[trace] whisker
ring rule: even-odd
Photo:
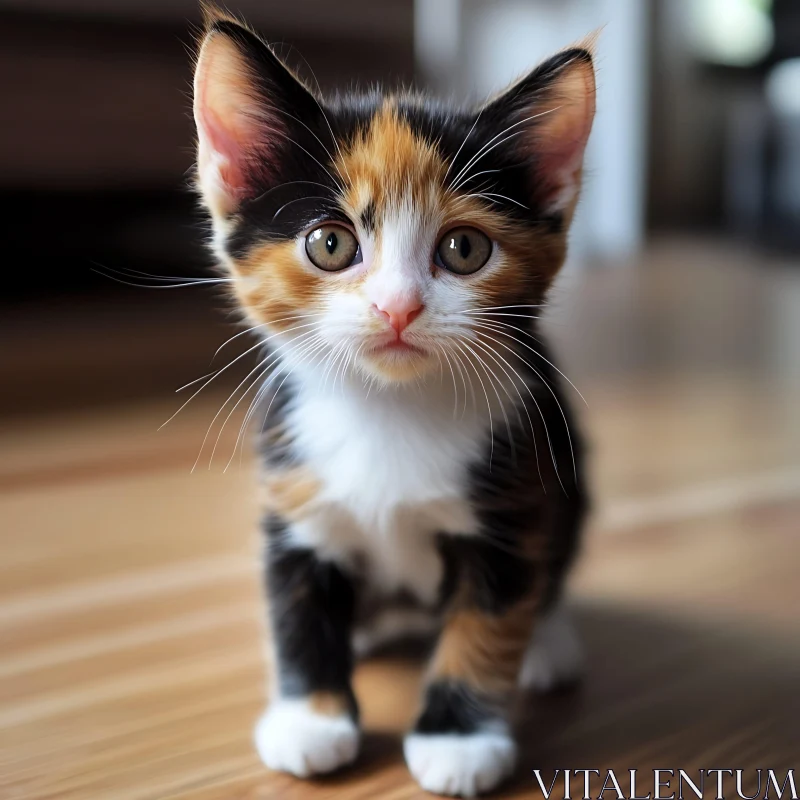
[[[240,403],[253,387],[258,384],[259,379],[273,366],[269,363],[272,358],[271,354],[259,362],[253,370],[249,373],[229,396],[214,416],[208,427],[194,464],[191,470],[192,474],[197,467],[214,424],[219,416],[230,401],[241,388],[251,377],[254,373],[259,372],[242,394],[226,417],[219,431],[209,459],[208,469],[210,469],[212,464],[216,449],[228,420]]]
[[[327,390],[327,382],[332,370],[338,361],[339,357],[346,347],[346,342],[340,342],[339,344],[335,345],[327,357],[325,362],[326,366],[322,376],[323,382],[323,390]]]
[[[475,374],[479,381],[485,397],[490,428],[490,449],[489,470],[491,473],[491,468],[493,459],[494,447],[494,435],[491,408],[489,397],[482,379],[476,369]],[[460,342],[454,342],[459,349],[467,346],[463,340]],[[467,359],[468,357],[464,349],[462,351]],[[473,357],[476,357],[473,351]]]
[[[324,172],[326,172],[336,186],[340,193],[343,195],[345,194],[345,188],[336,178],[325,165],[324,165],[311,153],[301,145],[289,137],[284,137],[290,142],[303,151],[322,168]]]
[[[573,473],[575,481],[577,482],[577,470],[570,428],[565,412],[555,391],[536,368],[526,360],[521,358],[517,352],[507,345],[484,333],[483,335],[488,338],[496,344],[503,347],[507,350],[512,353],[524,363],[532,369],[537,376],[550,392],[554,399],[562,417],[567,435],[573,467]],[[530,389],[527,388],[532,398],[536,402]],[[553,455],[557,477],[558,471],[555,462],[555,458]],[[545,431],[547,435],[546,423],[545,425]],[[549,433],[548,435],[548,443],[549,441]]]
[[[472,309],[467,309],[457,313],[467,314],[492,311],[519,308],[545,308],[545,304],[512,304],[510,305],[492,307],[480,307]]]
[[[268,322],[261,323],[236,333],[218,347],[211,359],[212,363],[221,350],[234,340],[258,329],[269,325],[273,325],[279,322],[290,321],[294,321],[299,319],[314,318],[319,318],[325,316],[324,313],[313,313],[311,314],[293,314],[288,316],[275,319]]]
[[[335,391],[336,382],[341,372],[341,386],[343,396],[344,394],[344,387],[345,373],[349,363],[353,355],[353,350],[349,347],[345,349],[345,353],[340,364],[337,368],[332,387],[332,391]]]
[[[323,106],[318,99],[317,95],[311,94],[323,118],[330,133],[331,137],[348,175],[348,179],[352,180],[347,169],[341,149],[326,114]],[[323,94],[318,80],[314,71],[304,56],[295,49],[294,51],[301,59],[305,64],[309,72],[313,78],[317,88],[317,92],[320,96]],[[341,175],[334,162],[334,167],[337,168],[337,172]]]
[[[286,208],[293,204],[300,202],[315,200],[319,200],[326,201],[331,199],[319,196],[304,196],[289,201],[280,207],[275,213],[272,218],[273,222],[281,212]]]
[[[503,403],[496,388],[494,388],[502,412],[505,420],[508,435],[512,458],[516,464],[517,460],[516,453],[516,448],[507,414]],[[501,387],[504,391],[512,405],[516,408],[513,398],[505,385],[491,368],[492,367],[486,367],[490,372],[494,379]],[[479,341],[476,339],[470,342],[478,347]],[[521,426],[521,418],[517,409],[518,420]],[[506,377],[513,381],[508,373],[504,370]],[[502,368],[498,361],[492,356],[493,360]],[[484,352],[488,352],[487,347],[482,347]],[[519,393],[515,386],[515,390]],[[483,363],[483,358],[480,362]],[[520,401],[522,399],[520,394]]]
[[[215,351],[210,362],[212,364],[216,357],[221,351],[224,348],[234,340],[265,326],[269,323],[261,323],[243,330],[233,335],[219,346]]]
[[[442,182],[445,182],[449,173],[456,161],[467,141],[477,125],[484,111],[485,107],[482,107],[477,115],[475,120],[466,135],[449,165]],[[458,176],[456,176],[455,181]]]
[[[232,279],[198,279],[181,283],[173,284],[164,284],[152,285],[144,283],[137,283],[123,280],[100,270],[90,267],[90,271],[121,284],[137,288],[160,289],[167,289],[182,288],[201,285],[209,285],[232,282]]]
[[[331,135],[331,138],[337,150],[339,157],[347,175],[348,179],[352,185],[352,178],[347,167],[342,150],[336,137],[334,134],[328,118],[321,103],[314,97],[316,103]],[[344,182],[344,178],[336,165],[335,161],[332,159],[335,168]],[[317,85],[319,89],[319,84],[317,81]]]
[[[450,189],[455,192],[463,185],[463,181],[459,183],[460,177],[492,150],[501,144],[518,135],[526,131],[519,131],[504,138],[494,144],[496,140],[514,128],[555,111],[560,110],[560,106],[518,121],[510,125],[487,142],[480,148],[455,178]]]
[[[473,174],[465,179],[461,184],[461,188],[468,182],[474,179],[483,175],[490,174],[499,173],[503,171],[500,169],[490,169],[488,170],[484,170]]]
[[[248,354],[259,347],[263,347],[263,342],[258,342],[235,358],[225,366],[218,370],[195,392],[157,429],[160,430],[172,421],[197,395],[220,375]]]
[[[497,332],[504,332],[507,330],[523,335],[540,345],[545,345],[542,341],[527,330],[519,326],[519,322],[513,324],[491,318],[485,318],[480,317],[476,318],[471,318],[471,324],[478,325],[493,326]]]
[[[114,268],[94,261],[90,263],[95,267],[127,277],[144,277],[156,281],[167,282],[171,281],[192,282],[198,281],[219,280],[215,278],[210,278],[199,276],[171,276],[157,275],[130,268]],[[222,280],[233,280],[230,277]]]
[[[506,336],[516,341],[550,366],[564,378],[578,395],[587,407],[589,407],[588,402],[572,381],[557,366],[536,350],[510,334],[501,329],[497,329],[495,332]],[[517,330],[521,333],[527,333],[511,326],[505,325],[513,330]],[[477,325],[482,324],[487,325],[492,323],[481,323],[476,321],[472,323]],[[531,338],[538,342],[532,335],[526,334]],[[493,323],[498,325],[501,323]]]
[[[440,365],[441,363],[441,356],[443,355],[448,365],[452,378],[454,398],[453,418],[456,420],[458,404],[458,392],[454,369],[446,350],[444,348],[437,347],[436,352],[440,359]],[[465,393],[465,399],[466,397],[466,391]]]
[[[462,420],[466,413],[467,393],[467,388],[469,388],[473,409],[477,409],[477,400],[472,380],[468,382],[466,377],[467,365],[463,362],[458,352],[451,351],[456,360],[456,364],[461,378],[464,390],[464,398],[462,412]]]
[[[272,187],[256,197],[251,203],[256,203],[264,198],[271,193],[280,189],[293,185],[298,184],[313,185],[322,188],[335,194],[334,189],[328,185],[316,181],[300,180],[295,180],[282,183]]]
[[[267,369],[279,361],[281,349],[289,345],[293,342],[307,336],[314,335],[314,331],[306,331],[297,335],[285,343],[279,343],[277,347],[253,368],[237,386],[215,414],[208,428],[192,471],[196,468],[201,456],[209,435],[216,421],[222,413],[227,405],[246,382],[258,371]],[[218,434],[209,462],[210,469],[216,449],[227,422],[235,410],[253,386],[257,384],[259,378],[257,376],[232,408],[222,425]]]
[[[250,387],[249,386],[236,403],[232,407],[219,430],[209,461],[209,469],[210,469],[215,453],[223,432],[230,418],[249,392],[258,382],[265,373],[267,369],[279,363],[281,355],[281,350],[287,348],[294,343],[307,337],[313,337],[319,335],[312,331],[307,331],[292,338],[289,342],[281,343],[277,346],[274,354],[272,358],[273,364],[267,364],[261,374],[255,378]]]
[[[518,388],[514,385],[529,422],[531,432],[534,446],[534,451],[537,468],[543,490],[546,495],[547,491],[546,486],[542,475],[534,426],[527,407]],[[505,363],[519,380],[531,396],[544,422],[544,418],[535,398],[524,380],[508,361],[505,359],[489,345],[484,342],[483,346],[487,348]],[[558,477],[557,467],[554,460],[554,466],[556,466],[556,473]]]
[[[223,474],[229,468],[241,443],[240,456],[240,464],[244,447],[243,438],[249,422],[259,403],[266,393],[275,377],[280,374],[280,370],[276,369],[259,388],[250,403],[246,412],[235,441],[233,451],[223,470]],[[318,346],[317,342],[323,342],[322,338],[318,334],[314,334],[310,339],[303,343],[300,349],[299,353],[305,353],[311,348]],[[264,372],[256,379],[256,383],[263,378]],[[280,362],[276,361],[272,366],[276,366]]]
[[[339,171],[332,154],[327,147],[311,128],[304,122],[297,117],[281,109],[281,113],[299,123],[313,136],[323,149],[330,160],[331,163],[336,170],[341,180],[344,181],[344,178]],[[336,141],[334,137],[334,142],[336,145]],[[317,104],[319,106],[318,101]]]
[[[257,348],[264,346],[265,342],[280,334],[275,333],[260,340],[236,357],[225,366],[213,373],[211,377],[180,406],[158,429],[159,431],[170,422],[206,387],[219,376],[244,357]],[[287,333],[297,329],[302,326],[296,326],[281,333]],[[316,323],[311,323],[301,327],[307,327]]]
[[[508,317],[537,320],[542,319],[542,317],[538,315],[524,314],[518,314],[502,312],[474,312],[475,317],[483,315],[492,317],[496,316],[503,317]]]
[[[294,370],[293,366],[275,390],[265,413],[261,429],[261,433],[263,434],[272,405],[277,397],[282,386],[290,376]]]
[[[275,370],[257,391],[249,406],[239,430],[232,455],[231,461],[235,454],[237,448],[238,448],[248,424],[252,416],[255,412],[261,400],[268,390],[275,375],[279,374],[279,370]],[[321,336],[317,335],[309,341],[321,340]],[[240,452],[240,460],[243,453],[243,442]],[[230,465],[230,459],[226,467]]]
[[[502,194],[489,192],[483,192],[474,196],[485,198],[490,198],[497,197],[512,203],[526,210],[530,211],[530,208],[514,199],[506,196]],[[471,194],[466,196],[472,196]]]
[[[191,386],[213,375],[215,371],[213,371],[206,374],[187,383],[175,390],[175,393],[178,393]]]

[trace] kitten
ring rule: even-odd
[[[302,84],[259,37],[231,18],[212,14],[199,52],[194,83],[194,113],[198,131],[198,186],[213,223],[215,252],[230,274],[238,302],[271,350],[259,396],[265,421],[262,433],[266,586],[275,662],[270,706],[256,727],[256,746],[266,766],[304,776],[328,772],[354,760],[359,746],[358,707],[350,684],[355,652],[396,635],[435,629],[439,635],[427,670],[419,714],[404,743],[406,762],[422,788],[465,797],[491,789],[510,774],[516,761],[510,710],[520,684],[548,686],[576,676],[580,648],[557,607],[564,575],[573,556],[585,507],[581,450],[556,369],[538,331],[539,311],[564,258],[595,106],[592,55],[581,47],[563,51],[478,109],[451,108],[415,94],[347,94],[325,101]]]

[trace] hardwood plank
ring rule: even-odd
[[[253,466],[249,456],[222,472],[239,429],[232,425],[213,468],[190,471],[203,437],[224,396],[201,398],[159,434],[155,431],[177,406],[162,401],[125,408],[20,420],[0,428],[0,643],[0,798],[18,800],[250,800],[379,797],[400,800],[425,796],[412,782],[402,761],[401,736],[416,711],[421,665],[413,659],[389,655],[361,664],[355,678],[365,726],[364,751],[352,771],[308,783],[265,771],[252,750],[251,729],[265,701],[265,664]],[[525,700],[520,706],[521,753],[518,774],[498,797],[538,797],[533,768],[629,769],[799,767],[800,586],[796,577],[800,557],[800,384],[768,378],[747,362],[732,370],[625,369],[607,378],[586,372],[585,426],[592,432],[596,500],[591,529],[571,585],[575,613],[587,646],[590,668],[586,681],[572,692]],[[657,272],[643,295],[657,307],[664,278]]]

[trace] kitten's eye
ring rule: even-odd
[[[435,262],[440,266],[454,273],[461,275],[468,275],[476,272],[486,264],[492,252],[492,242],[485,234],[475,228],[467,227],[462,227],[451,230],[439,242],[435,255]]]
[[[343,226],[334,224],[325,224],[307,234],[305,246],[307,254],[312,263],[320,269],[331,272],[339,271],[361,261],[361,254],[359,244],[352,232]]]

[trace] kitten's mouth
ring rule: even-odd
[[[400,338],[398,338],[378,345],[372,348],[369,352],[375,354],[390,354],[388,353],[403,355],[427,355],[426,351]]]
[[[425,353],[423,350],[401,339],[396,339],[380,346],[375,351],[403,352],[421,354]]]
[[[362,363],[370,371],[384,381],[400,383],[413,380],[417,380],[429,369],[432,360],[430,352],[401,338],[393,338],[387,341],[385,338],[362,353]]]

